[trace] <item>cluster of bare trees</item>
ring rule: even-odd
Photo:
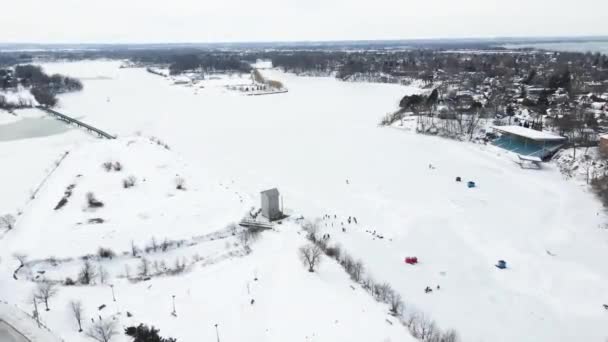
[[[310,272],[314,272],[323,254],[336,260],[349,275],[353,281],[359,284],[377,301],[388,305],[390,314],[397,318],[403,325],[407,327],[413,336],[423,342],[455,342],[459,340],[456,332],[452,330],[442,331],[435,322],[429,319],[423,314],[413,309],[408,309],[400,294],[387,282],[378,282],[370,275],[366,273],[366,269],[362,260],[356,260],[345,251],[337,244],[330,246],[328,238],[318,238],[318,227],[315,223],[307,222],[303,226],[310,244],[300,248],[300,256],[303,262]]]
[[[162,147],[167,150],[170,150],[170,146],[166,143],[160,139],[156,137],[153,136],[149,138],[150,141]]]
[[[118,333],[117,325],[115,321],[111,319],[100,319],[93,322],[87,329],[85,333],[87,337],[99,342],[110,342]],[[73,300],[68,303],[68,308],[78,326],[78,332],[83,332],[83,318],[85,311],[83,304],[80,300]]]
[[[168,275],[174,275],[182,273],[187,269],[188,265],[186,258],[182,258],[176,257],[176,258],[172,266],[167,264],[164,260],[151,262],[144,257],[140,259],[140,263],[137,267],[137,272],[135,277],[131,277],[130,272],[127,271],[127,278],[136,280],[140,280],[148,278],[153,276]]]
[[[472,139],[480,122],[483,107],[480,103],[475,101],[469,96],[457,96],[453,94],[441,97],[437,87],[428,96],[417,94],[404,96],[399,103],[399,110],[384,117],[381,122],[382,125],[389,125],[403,118],[406,112],[411,112],[416,118],[416,131],[422,133],[429,133],[440,134],[452,137],[461,136],[465,136]],[[439,113],[437,109],[440,101],[443,101],[445,110]]]

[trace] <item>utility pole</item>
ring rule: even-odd
[[[40,321],[39,314],[37,306],[36,298],[34,295],[33,299],[34,309],[34,316],[35,316],[39,329],[41,326]]]
[[[173,301],[173,312],[171,314],[176,317],[177,316],[176,312],[175,303],[175,297],[177,296],[173,295],[172,297]]]
[[[216,332],[217,342],[220,342],[218,329],[218,325],[217,323],[215,324]]]

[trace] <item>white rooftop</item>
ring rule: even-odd
[[[539,131],[532,129],[514,125],[508,126],[493,126],[492,128],[497,131],[501,132],[515,135],[538,141],[559,141],[564,140],[567,138],[545,131]]]

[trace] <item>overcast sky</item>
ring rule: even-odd
[[[274,41],[397,39],[517,36],[553,36],[608,35],[608,0],[364,0],[118,0],[1,0],[0,42],[69,43],[120,43]]]

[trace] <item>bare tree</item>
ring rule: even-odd
[[[47,281],[43,281],[43,282],[38,283],[37,287],[35,291],[35,296],[39,299],[45,303],[46,312],[50,310],[48,305],[49,299],[55,295],[56,295],[57,291],[57,289],[54,284]]]
[[[384,302],[388,302],[391,296],[394,292],[394,291],[390,285],[390,284],[386,282],[376,286],[376,296],[379,300]]]
[[[304,224],[303,228],[307,233],[307,239],[313,242],[317,242],[317,238],[316,236],[318,232],[319,229],[317,223],[309,222],[308,222]]]
[[[142,258],[141,261],[140,265],[138,267],[138,272],[140,277],[144,277],[148,276],[149,272],[149,262],[146,258]]]
[[[135,244],[133,240],[131,240],[131,253],[133,257],[136,257],[138,253],[139,249],[138,248]]]
[[[114,336],[118,334],[116,326],[116,322],[109,320],[103,321],[105,320],[99,320],[87,329],[86,335],[95,340],[99,342],[109,342]]]
[[[93,267],[89,261],[85,260],[81,269],[78,276],[78,279],[81,284],[87,285],[91,283],[94,279],[96,277],[96,273]]]
[[[299,250],[301,259],[304,264],[309,268],[309,272],[314,272],[314,268],[320,263],[321,259],[322,253],[321,249],[317,246],[312,244],[308,244],[310,245],[302,246]]]
[[[244,228],[239,234],[238,238],[241,243],[246,247],[259,238],[260,232],[260,230],[253,228]]]
[[[98,267],[98,272],[99,280],[101,284],[105,284],[108,277],[108,273],[104,267],[100,264]]]
[[[10,214],[5,214],[7,215],[0,216],[0,228],[4,228],[8,230],[9,230],[13,229],[15,224],[16,220],[14,216]]]
[[[82,332],[82,327],[82,318],[84,310],[81,301],[77,301],[73,300],[69,302],[69,307],[72,313],[78,324],[79,330],[77,331]]]
[[[403,313],[404,304],[400,295],[396,293],[393,293],[390,299],[389,305],[391,314],[395,316],[399,316]]]
[[[364,268],[363,263],[360,259],[353,264],[351,275],[352,279],[358,282],[361,280],[363,273]]]

